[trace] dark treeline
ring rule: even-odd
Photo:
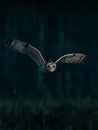
[[[91,107],[87,108],[88,107],[83,107],[81,110],[81,107],[77,106],[77,107],[71,104],[67,103],[65,108],[65,106],[61,107],[52,105],[50,106],[46,106],[42,104],[37,104],[39,105],[34,106],[30,100],[28,102],[28,100],[15,102],[7,100],[5,101],[3,101],[3,105],[1,101],[0,102],[0,129],[5,130],[33,130],[31,129],[38,130],[97,130],[98,128],[98,110],[95,106],[95,108]]]

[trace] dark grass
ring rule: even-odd
[[[29,100],[22,101],[6,100],[1,100],[0,103],[0,130],[98,130],[98,108],[94,106],[92,107],[89,106],[89,107],[84,104],[82,105],[75,105],[70,103],[66,103],[66,105],[56,105],[58,104],[50,105],[46,105],[42,103],[38,103],[35,105],[33,101]]]

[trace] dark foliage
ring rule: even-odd
[[[0,102],[0,129],[5,130],[97,130],[98,128],[98,108],[91,108],[83,107],[76,106],[69,104],[64,105],[66,106],[61,106],[57,107],[53,106],[45,106],[42,104],[40,104],[35,107],[35,105],[30,100],[22,102],[18,101],[15,102],[10,100],[11,101],[6,101]]]

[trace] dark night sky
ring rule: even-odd
[[[53,2],[51,1],[47,3],[45,2],[25,1],[23,2],[7,2],[8,4],[1,3],[0,8],[0,67],[0,92],[1,96],[8,97],[26,97],[30,96],[35,100],[41,100],[41,101],[45,100],[50,102],[54,100],[54,101],[58,101],[63,102],[70,99],[78,100],[85,100],[91,102],[98,98],[97,94],[98,88],[98,62],[97,58],[98,54],[98,37],[97,39],[98,31],[98,8],[97,3],[93,2],[67,2]],[[28,56],[22,55],[15,52],[4,46],[5,42],[9,39],[13,39],[15,38],[27,42],[38,48],[42,53],[46,60],[46,61],[53,60],[66,53],[79,52],[87,54],[88,59],[85,64],[78,65],[60,64],[59,63],[57,71],[51,74],[50,73],[44,74],[38,72],[36,65]]]

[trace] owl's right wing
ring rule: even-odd
[[[59,62],[59,61],[67,63],[81,63],[83,60],[84,62],[84,60],[86,57],[86,55],[81,53],[73,53],[69,54],[66,54],[62,56],[54,62],[56,63]]]
[[[45,67],[45,63],[46,63],[42,55],[39,50],[29,44],[28,44],[25,42],[18,40],[9,40],[7,43],[8,46],[13,49],[17,51],[18,52],[23,53],[21,54],[25,54],[31,57],[37,64],[40,68],[44,68]]]

